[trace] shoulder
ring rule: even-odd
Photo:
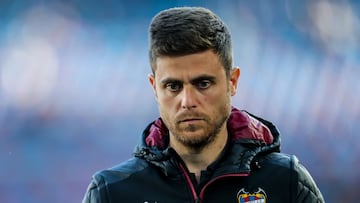
[[[255,166],[255,168],[260,168],[266,171],[270,171],[275,170],[277,171],[282,170],[280,171],[285,172],[289,173],[295,169],[295,165],[299,164],[298,160],[296,156],[283,153],[275,152],[271,152],[273,153],[266,154],[262,154],[255,157],[253,161],[252,166]]]
[[[279,177],[285,178],[292,188],[293,196],[297,198],[296,202],[324,202],[322,195],[312,176],[311,175],[304,165],[300,163],[299,159],[294,155],[279,153],[275,152],[261,157],[259,160],[260,165],[268,170],[266,171],[273,175],[277,173],[281,175]]]
[[[82,202],[85,203],[92,203],[109,202],[109,198],[111,198],[110,193],[111,188],[117,187],[125,190],[127,186],[126,186],[129,179],[134,176],[134,174],[140,173],[148,168],[149,164],[145,161],[141,159],[137,158],[133,158],[126,161],[108,169],[102,170],[95,173],[92,177],[92,179],[88,187],[85,195]]]
[[[121,187],[119,188],[126,188],[126,180],[130,179],[133,175],[139,172],[146,170],[148,167],[148,163],[142,159],[136,158],[132,158],[111,168],[99,171],[94,174],[85,194],[85,195],[82,201],[84,203],[91,203],[110,202],[110,189],[116,185]]]
[[[305,181],[311,177],[310,173],[307,170],[300,162],[298,158],[294,155],[285,154],[285,153],[274,152],[266,155],[262,156],[257,159],[262,167],[269,168],[273,168],[277,170],[288,171],[286,172],[292,173],[292,175],[296,177],[297,180],[301,181]]]
[[[298,180],[306,183],[309,179],[313,180],[312,179],[311,175],[305,167],[299,160],[295,155],[291,155],[282,153],[274,152],[275,153],[271,153],[264,156],[259,159],[262,164],[264,165],[273,166],[279,168],[283,168],[295,174],[296,175]]]
[[[297,158],[293,155],[286,154],[277,152],[273,152],[265,155],[260,158],[261,161],[265,164],[269,164],[285,167],[291,167],[291,164],[294,163],[295,163],[295,158],[297,161]]]
[[[93,181],[98,183],[99,184],[104,183],[109,184],[127,179],[128,178],[132,175],[136,173],[144,170],[149,166],[147,162],[141,159],[137,158],[132,158],[128,160],[110,168],[96,172],[93,176]]]

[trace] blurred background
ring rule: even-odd
[[[267,1],[216,0],[178,1],[160,1],[138,0],[130,1],[92,0],[42,1],[38,0],[28,1],[4,0],[0,2],[0,203],[80,202],[94,172],[114,165],[131,157],[134,147],[146,125],[158,117],[157,106],[147,78],[150,69],[147,56],[148,42],[148,26],[152,17],[162,9],[177,6],[205,6],[217,13],[228,25],[233,37],[235,65],[242,68],[238,94],[233,97],[233,104],[241,109],[245,109],[276,124],[282,133],[282,152],[296,154],[313,176],[324,195],[326,202],[356,202],[360,197],[360,156],[360,5],[358,1],[339,0],[335,1],[315,0],[293,1],[289,0]]]

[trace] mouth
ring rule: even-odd
[[[183,113],[177,116],[176,119],[177,123],[179,124],[183,123],[188,124],[195,124],[202,121],[206,121],[207,119],[206,115],[201,113],[195,112],[191,112],[193,113],[187,112],[189,113]]]
[[[193,123],[204,120],[200,118],[185,118],[187,119],[183,119],[179,120],[179,123]]]

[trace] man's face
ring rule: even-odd
[[[225,70],[219,60],[218,56],[213,51],[209,50],[204,52],[176,57],[158,57],[156,63],[155,76],[149,76],[149,80],[153,88],[158,104],[160,115],[163,121],[168,128],[170,133],[170,140],[174,139],[186,147],[195,148],[193,149],[201,148],[212,142],[219,132],[226,134],[226,122],[231,110],[231,97],[236,93],[237,82],[240,72],[238,68],[232,70],[229,78],[226,77]]]

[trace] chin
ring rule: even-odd
[[[199,132],[195,133],[186,133],[181,135],[180,140],[186,145],[198,145],[207,144],[213,140],[214,140],[214,137],[209,135],[210,134],[204,134],[204,132]]]

